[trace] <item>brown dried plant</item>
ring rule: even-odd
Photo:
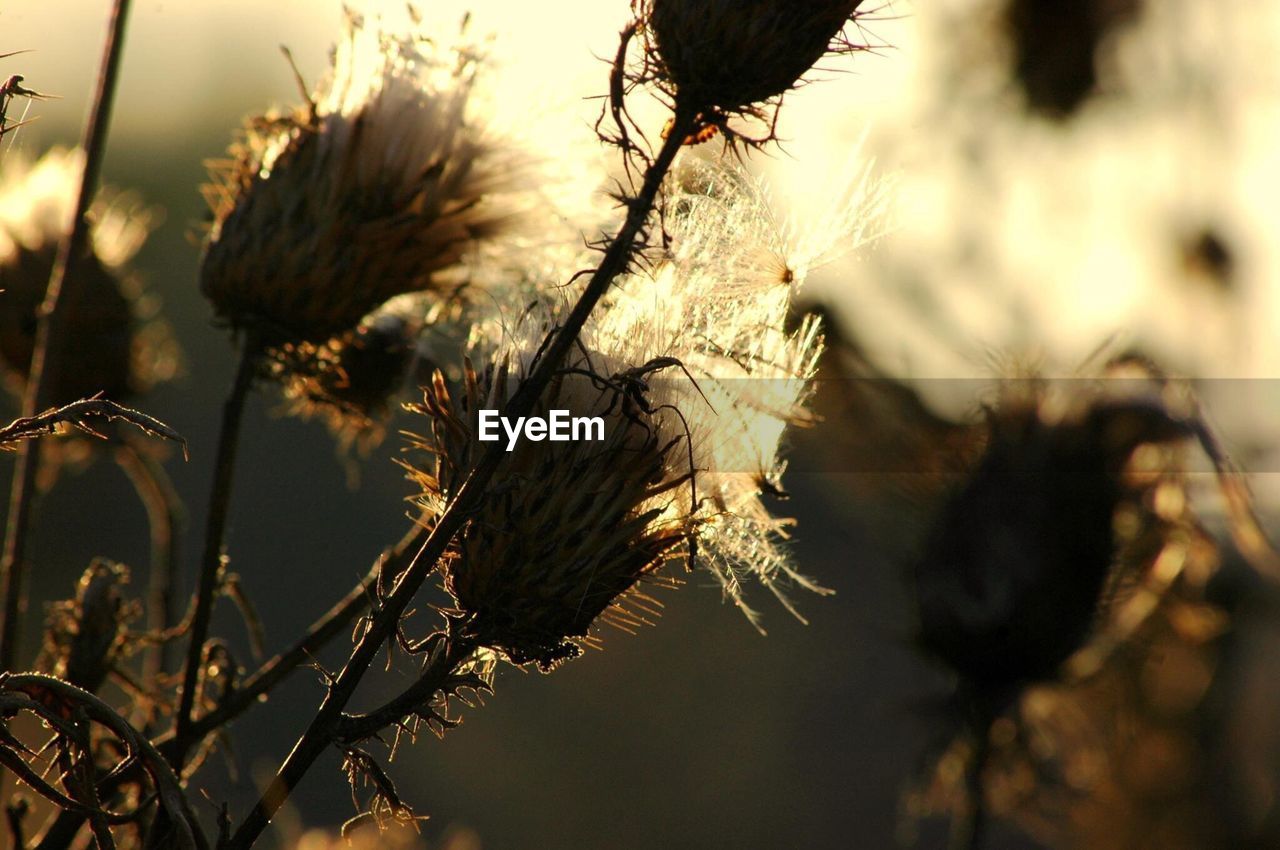
[[[1235,651],[1226,640],[1244,597],[1215,590],[1227,573],[1250,577],[1254,590],[1274,582],[1275,553],[1256,544],[1259,530],[1237,478],[1186,392],[1132,359],[1121,359],[1100,382],[1066,381],[1060,390],[1047,381],[991,411],[984,452],[942,510],[914,573],[922,648],[958,675],[953,711],[960,728],[905,803],[913,817],[940,811],[952,813],[952,847],[980,847],[992,817],[1009,820],[1054,847],[1226,847],[1246,839],[1249,828],[1234,823],[1214,792],[1223,728],[1217,711],[1230,680],[1220,674]],[[1213,534],[1196,511],[1205,496],[1188,470],[1188,445],[1198,444],[1215,470],[1211,479],[1227,501],[1227,536]]]
[[[358,846],[412,846],[421,817],[389,765],[423,730],[443,736],[492,693],[500,664],[550,671],[604,640],[604,625],[631,632],[658,620],[663,596],[700,570],[758,625],[748,593],[762,586],[796,614],[793,588],[826,593],[793,563],[786,543],[792,521],[775,515],[787,429],[812,423],[811,386],[824,345],[820,319],[792,315],[804,278],[834,252],[861,245],[883,199],[860,180],[816,229],[780,227],[759,184],[731,164],[688,163],[687,147],[717,136],[738,156],[772,142],[784,99],[828,59],[864,50],[862,0],[748,0],[634,0],[609,68],[596,135],[618,157],[618,221],[583,251],[562,246],[511,262],[547,188],[524,147],[493,129],[483,95],[484,54],[470,38],[436,39],[414,18],[405,33],[350,13],[327,75],[292,108],[251,117],[203,189],[212,214],[200,263],[200,287],[218,320],[237,334],[241,360],[224,404],[191,606],[180,618],[157,554],[145,626],[123,565],[99,558],[82,575],[71,598],[48,607],[40,672],[16,673],[28,530],[40,459],[29,442],[71,428],[102,437],[89,417],[120,419],[164,440],[183,440],[164,424],[117,401],[166,376],[164,357],[140,358],[146,314],[123,264],[140,239],[136,205],[93,205],[128,3],[118,0],[82,160],[69,167],[63,206],[44,223],[37,205],[5,208],[0,236],[0,351],[24,400],[24,415],[0,431],[0,445],[21,451],[6,545],[0,764],[42,802],[7,804],[9,836],[23,850],[79,847],[250,849],[322,754],[337,754],[357,811],[341,835]],[[1251,623],[1247,592],[1215,596],[1216,582],[1235,564],[1243,585],[1273,600],[1278,565],[1242,488],[1193,403],[1151,370],[1140,370],[1138,393],[1040,392],[1004,399],[957,442],[976,448],[964,481],[944,500],[914,573],[921,649],[952,672],[957,684],[944,745],[909,807],[953,814],[953,847],[979,847],[988,818],[1002,817],[1062,846],[1215,846],[1259,838],[1209,803],[1212,744],[1233,755],[1214,712],[1218,693],[1255,694],[1268,668],[1228,638],[1231,623]],[[225,548],[241,420],[254,385],[275,385],[291,413],[323,419],[342,440],[374,444],[409,377],[427,376],[403,460],[412,487],[410,527],[345,595],[288,646],[265,659],[264,629]],[[230,725],[303,666],[319,671],[325,694],[250,811],[198,804],[203,765],[227,740]],[[601,421],[600,440],[511,443],[484,437],[480,409],[514,420],[564,410]],[[150,506],[153,529],[176,520],[166,481],[135,442],[110,443]],[[1232,535],[1215,535],[1202,519],[1183,464],[1195,444],[1211,462]],[[256,660],[253,668],[215,628],[215,608],[226,599],[240,608]],[[383,656],[404,677],[397,692],[355,710],[357,693]],[[666,127],[641,127],[629,109],[644,94],[665,106]],[[424,354],[428,329],[466,341],[457,357]],[[315,657],[341,634],[354,642],[342,666],[329,671]],[[0,137],[12,97],[34,95],[13,78],[0,91]]]

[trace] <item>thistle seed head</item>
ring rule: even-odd
[[[66,403],[102,392],[116,401],[145,391],[157,382],[170,378],[177,369],[178,349],[166,324],[156,316],[157,308],[126,267],[150,231],[155,215],[130,194],[105,189],[91,206],[90,252],[78,266],[79,279],[70,283],[62,294],[69,338],[75,342],[64,349],[65,364],[54,377],[53,401]],[[15,156],[6,157],[4,175],[0,182],[0,322],[0,365],[11,390],[21,395],[29,369],[35,342],[38,311],[42,304],[62,236],[69,222],[82,160],[81,152],[53,149],[32,165]]]
[[[1013,697],[1024,683],[1052,678],[1064,661],[1083,646],[1095,626],[1105,584],[1114,577],[1117,511],[1137,497],[1123,476],[1128,459],[1140,445],[1174,443],[1192,435],[1186,423],[1149,399],[1085,399],[1063,410],[1051,403],[1013,404],[992,414],[987,447],[972,473],[944,507],[915,570],[922,644],[980,690],[998,701]]]
[[[970,658],[959,667],[971,686],[960,690],[968,727],[936,765],[928,788],[909,798],[908,807],[921,814],[958,809],[972,794],[976,738],[985,739],[979,791],[990,816],[1011,820],[1047,846],[1128,847],[1132,836],[1149,836],[1166,847],[1269,846],[1275,842],[1242,835],[1264,824],[1254,801],[1271,810],[1271,797],[1238,794],[1222,765],[1241,761],[1230,751],[1238,745],[1266,754],[1253,733],[1267,725],[1241,723],[1236,706],[1263,719],[1269,714],[1235,690],[1262,633],[1274,641],[1274,626],[1255,632],[1255,614],[1274,622],[1273,582],[1233,552],[1218,523],[1205,521],[1198,508],[1230,494],[1232,476],[1189,475],[1183,451],[1163,444],[1202,426],[1162,405],[1074,393],[1077,403],[1053,412],[1053,405],[1020,406],[1017,418],[1001,412],[981,467],[994,472],[991,459],[1020,443],[1019,460],[1007,469],[1040,468],[1039,496],[1010,480],[1003,521],[993,521],[995,500],[989,496],[987,512],[970,509],[971,534],[951,540],[957,551],[950,607],[972,627],[993,611],[1004,611],[1005,640],[980,647],[976,632],[952,632],[946,637]],[[1132,452],[1124,478],[1132,485],[1109,519],[1106,586],[1084,609],[1070,584],[1087,581],[1095,565],[1064,560],[1069,545],[1077,553],[1096,544],[1063,542],[1066,529],[1080,538],[1100,538],[1096,511],[1080,509],[1073,519],[1059,499],[1099,466],[1113,470]],[[991,686],[1008,684],[1009,661],[1038,656],[1045,673],[998,698]],[[1087,640],[1062,664],[1046,664],[1060,633],[1078,636],[1087,630]],[[1003,680],[972,676],[981,650],[991,671],[1006,671]],[[969,567],[982,537],[990,568],[982,575]],[[1212,455],[1211,439],[1199,432],[1202,448]],[[1265,769],[1249,775],[1265,784],[1269,780]],[[1031,521],[1042,524],[1038,536],[1025,530]],[[977,473],[964,490],[972,499]],[[1076,469],[1060,462],[1066,454],[1074,458]]]
[[[1032,0],[1006,0],[1001,11],[1009,44],[1012,76],[1024,95],[1028,110],[1048,118],[1061,120],[1070,119],[1096,90],[1105,59],[1101,55],[1108,39],[1143,13],[1144,0],[1089,0],[1068,4],[1043,3]]]
[[[822,345],[819,323],[812,319],[788,330],[789,296],[800,285],[807,264],[785,283],[767,269],[749,273],[759,249],[738,225],[748,221],[774,245],[792,244],[774,231],[760,192],[746,189],[746,179],[737,173],[717,181],[714,197],[696,180],[672,191],[667,222],[673,249],[652,264],[623,277],[584,329],[559,378],[537,412],[566,408],[574,416],[602,416],[605,442],[517,443],[499,475],[498,495],[469,526],[447,572],[447,585],[464,611],[485,612],[478,622],[506,624],[504,638],[484,638],[512,658],[551,663],[572,650],[565,640],[581,643],[596,618],[633,626],[652,614],[652,603],[635,595],[637,582],[657,580],[662,563],[675,560],[706,568],[747,615],[743,584],[758,580],[785,602],[788,585],[823,591],[795,570],[783,548],[788,521],[774,517],[764,503],[768,494],[778,494],[779,444],[787,426],[808,421],[809,386]],[[529,372],[562,308],[545,303],[555,295],[544,295],[544,303],[514,322],[500,318],[476,327],[472,357],[489,365],[457,392],[438,379],[417,411],[431,417],[432,434],[418,442],[434,456],[416,471],[428,520],[441,512],[486,446],[477,439],[476,409],[501,410],[517,378]]]
[[[858,48],[844,36],[846,28],[855,17],[862,0],[806,0],[798,3],[785,0],[637,0],[633,4],[645,28],[650,69],[660,88],[681,105],[703,114],[749,112],[795,88],[802,76],[827,54],[849,52]]]
[[[756,613],[746,606],[744,586],[751,580],[761,583],[790,608],[785,589],[790,584],[822,593],[823,589],[794,569],[783,548],[788,521],[773,516],[766,502],[779,493],[781,442],[788,426],[809,424],[810,385],[823,344],[820,321],[811,317],[790,329],[791,302],[810,272],[827,260],[837,246],[854,249],[866,240],[879,219],[883,197],[863,171],[858,171],[820,227],[782,226],[771,211],[766,191],[743,171],[722,166],[701,166],[680,172],[668,190],[666,230],[671,242],[667,256],[621,280],[594,333],[626,351],[626,361],[639,364],[666,357],[682,364],[651,380],[673,394],[690,432],[704,524],[697,543],[699,563],[717,576],[727,596],[755,621]]]
[[[212,184],[204,188],[213,216],[201,269],[201,287],[220,317],[235,327],[255,325],[272,341],[320,341],[352,329],[383,302],[402,293],[440,289],[460,284],[459,264],[476,242],[501,231],[517,215],[512,195],[521,189],[521,157],[487,133],[473,103],[481,55],[470,45],[445,46],[421,35],[387,33],[349,13],[345,36],[335,49],[330,73],[306,104],[284,114],[271,113],[251,119],[227,161],[211,164]]]
[[[622,365],[608,356],[583,349],[565,366],[582,374],[566,374],[545,394],[534,415],[565,408],[577,416],[600,416],[604,421],[602,441],[519,442],[506,457],[492,484],[493,495],[460,533],[445,569],[445,585],[461,610],[472,616],[470,630],[481,644],[503,652],[516,665],[535,661],[544,671],[579,653],[597,620],[630,629],[656,617],[658,603],[638,588],[641,582],[665,581],[656,572],[685,547],[700,523],[688,510],[686,437],[666,418],[645,410],[619,375]],[[501,409],[532,362],[533,348],[508,355],[482,374],[467,370],[464,388],[451,394],[440,372],[416,411],[431,419],[432,435],[417,444],[435,455],[431,468],[411,470],[422,488],[421,500],[428,516],[438,515],[457,491],[485,446],[477,439],[477,409]]]

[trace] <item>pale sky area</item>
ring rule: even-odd
[[[259,102],[265,96],[292,98],[295,89],[288,67],[280,57],[279,45],[289,46],[308,81],[318,76],[326,64],[327,49],[339,32],[344,4],[333,0],[280,0],[270,3],[230,0],[214,3],[134,2],[117,112],[116,131],[124,135],[153,132],[199,120],[209,100]],[[505,85],[531,101],[565,101],[600,93],[608,71],[591,57],[614,55],[617,33],[629,18],[626,1],[568,0],[538,4],[509,0],[486,0],[473,4],[449,1],[417,4],[428,25],[452,31],[464,13],[471,11],[473,33],[497,35]],[[65,96],[60,108],[79,107],[96,65],[107,4],[98,0],[59,0],[55,3],[8,2],[0,13],[6,45],[23,45],[33,51],[19,60],[29,82]],[[825,118],[829,128],[844,124],[829,106],[836,99],[845,107],[893,100],[906,79],[910,66],[900,61],[909,26],[906,21],[880,21],[875,32],[896,46],[881,58],[847,65],[833,82],[822,87],[823,97],[798,97],[790,117],[799,123]],[[353,2],[344,5],[394,22],[405,20],[402,2]],[[594,116],[594,107],[583,104],[583,117]]]

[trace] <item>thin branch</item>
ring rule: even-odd
[[[65,342],[63,324],[65,309],[63,293],[68,281],[74,290],[77,270],[88,245],[89,227],[86,215],[99,180],[124,39],[129,0],[114,0],[98,81],[84,136],[85,163],[68,232],[62,241],[40,311],[23,407],[24,417],[29,418],[56,402],[50,396]],[[22,441],[14,472],[4,551],[0,564],[0,592],[4,597],[3,620],[0,624],[0,669],[13,670],[17,662],[20,619],[25,606],[26,541],[29,529],[39,461],[38,446],[30,441]]]
[[[334,736],[338,740],[346,742],[360,741],[374,736],[384,729],[401,722],[403,718],[421,712],[423,706],[429,704],[436,695],[447,688],[456,687],[455,680],[457,668],[470,658],[476,646],[465,639],[452,639],[445,650],[440,652],[431,660],[415,682],[395,697],[367,712],[359,714],[343,714]],[[488,690],[486,685],[476,681],[476,687]]]
[[[90,418],[101,417],[108,421],[119,420],[128,422],[149,435],[177,442],[183,447],[184,457],[187,451],[187,441],[177,432],[159,420],[146,414],[100,397],[95,396],[52,408],[34,416],[20,418],[0,429],[0,448],[11,448],[14,444],[58,433],[63,425],[69,425],[87,434],[102,439],[108,438],[89,423]]]
[[[343,711],[382,644],[396,632],[401,616],[456,534],[485,498],[487,485],[506,454],[499,443],[491,444],[445,511],[439,517],[421,551],[394,586],[355,647],[344,668],[330,686],[320,708],[260,799],[230,840],[230,849],[248,850],[324,749],[333,741],[340,728]],[[508,416],[527,416],[555,374],[593,310],[614,279],[626,269],[657,200],[660,188],[685,138],[692,131],[696,115],[686,110],[677,110],[672,126],[655,160],[646,168],[639,194],[627,200],[627,218],[608,248],[579,300],[530,376],[518,387],[503,413]]]
[[[22,75],[14,74],[6,78],[0,85],[0,140],[10,133],[25,125],[32,123],[36,119],[12,121],[8,121],[8,110],[14,99],[20,97],[25,98],[29,101],[53,99],[57,96],[45,94],[26,88],[22,85],[25,79]],[[15,51],[10,53],[0,54],[1,59],[27,52],[29,51]]]
[[[357,617],[366,610],[376,589],[379,574],[393,581],[409,564],[426,539],[427,531],[416,526],[400,543],[380,559],[361,582],[309,627],[305,634],[289,648],[267,661],[214,709],[193,720],[182,739],[173,734],[158,740],[157,745],[171,763],[181,760],[192,747],[251,708],[295,670],[309,661],[336,636],[346,633]]]
[[[204,643],[208,636],[219,574],[222,564],[222,552],[233,485],[235,461],[244,406],[256,372],[259,349],[256,334],[250,333],[245,341],[231,390],[224,405],[207,520],[195,605],[175,722],[175,736],[184,741],[189,735]],[[183,753],[173,765],[180,770]]]
[[[24,797],[18,796],[5,804],[5,813],[12,847],[16,850],[22,850],[26,845],[24,822],[30,810],[30,805]]]
[[[314,655],[338,635],[346,633],[351,625],[367,608],[375,593],[380,576],[386,581],[394,581],[409,564],[426,539],[427,530],[418,525],[396,545],[382,556],[362,581],[311,626],[303,637],[286,650],[266,662],[213,710],[196,718],[189,728],[187,737],[180,741],[172,730],[155,741],[156,748],[171,765],[183,759],[191,749],[254,706],[297,669],[313,659]],[[86,819],[77,811],[62,809],[51,821],[40,838],[36,850],[64,850],[69,847]],[[113,781],[102,782],[103,794],[114,791]]]
[[[174,596],[175,584],[175,571],[179,562],[179,532],[186,522],[186,514],[183,504],[162,464],[126,439],[115,449],[116,462],[130,480],[147,514],[151,543],[147,604],[148,628],[156,634],[163,635],[173,626],[176,616]],[[143,669],[143,681],[156,682],[171,666],[171,641],[160,640],[146,658]]]
[[[160,806],[168,816],[176,832],[172,846],[189,850],[207,850],[208,846],[176,775],[153,745],[103,700],[56,677],[33,673],[17,674],[0,674],[0,697],[6,713],[22,710],[32,712],[45,722],[69,737],[88,739],[87,729],[77,734],[78,722],[66,719],[81,716],[108,729],[124,747],[125,764],[137,764],[151,778]]]
[[[966,689],[961,698],[966,704],[966,721],[972,738],[973,750],[969,755],[964,768],[964,797],[961,808],[954,816],[951,824],[948,847],[952,850],[980,850],[985,839],[988,818],[986,806],[983,778],[991,755],[990,730],[995,717],[990,708],[974,697]]]

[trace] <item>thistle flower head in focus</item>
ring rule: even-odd
[[[744,585],[756,580],[786,602],[788,586],[824,590],[796,571],[784,549],[788,521],[773,516],[766,502],[781,495],[779,447],[787,427],[808,421],[807,401],[823,339],[816,319],[788,328],[791,295],[801,283],[808,264],[797,263],[791,280],[765,271],[747,277],[760,248],[740,225],[765,233],[772,223],[761,192],[748,189],[745,176],[727,172],[706,182],[689,181],[673,190],[667,215],[672,247],[664,257],[624,277],[589,321],[538,413],[559,407],[576,417],[603,417],[604,442],[516,443],[497,476],[496,495],[466,528],[446,569],[446,584],[458,605],[486,629],[480,641],[516,660],[550,664],[591,640],[590,628],[597,619],[631,627],[655,614],[654,600],[638,594],[643,582],[670,582],[670,564],[706,568],[747,615]],[[477,435],[477,409],[501,410],[519,378],[531,370],[559,314],[544,302],[509,326],[498,320],[478,326],[471,357],[487,365],[454,389],[439,378],[416,411],[430,418],[433,433],[417,443],[432,459],[414,470],[428,521],[444,509],[486,447]],[[770,240],[794,258],[796,241],[770,231]]]
[[[862,0],[808,0],[798,3],[781,0],[633,0],[633,9],[643,29],[646,54],[641,80],[650,81],[679,108],[698,114],[703,125],[725,129],[724,120],[733,115],[764,116],[764,108],[801,84],[801,78],[824,57],[866,49],[847,33],[858,17]]]
[[[754,178],[732,166],[704,164],[684,167],[671,183],[664,226],[670,239],[667,257],[621,280],[602,325],[613,338],[641,340],[647,357],[671,357],[683,365],[681,372],[664,374],[663,383],[683,383],[684,401],[680,408],[692,431],[703,510],[717,514],[698,542],[699,561],[718,579],[728,596],[756,622],[757,614],[745,604],[745,585],[763,583],[790,609],[787,586],[824,591],[797,571],[784,551],[789,521],[772,516],[768,503],[784,495],[779,484],[785,465],[779,457],[787,428],[811,424],[811,384],[823,346],[821,322],[813,316],[792,325],[793,303],[811,272],[872,240],[883,222],[886,192],[865,167],[848,171],[842,189],[833,192],[829,210],[809,221],[791,219],[784,225],[773,213],[767,190]]]
[[[473,44],[445,45],[417,33],[391,33],[349,12],[346,33],[333,52],[331,72],[305,104],[285,113],[270,113],[250,119],[228,160],[211,165],[212,183],[204,189],[213,214],[201,270],[201,287],[221,319],[236,327],[256,326],[272,341],[318,342],[348,331],[387,300],[402,293],[446,289],[462,283],[460,263],[477,241],[501,232],[519,212],[522,156],[490,133],[477,109],[477,76],[484,58]]]
[[[157,215],[130,194],[108,189],[101,191],[89,210],[91,251],[79,266],[81,277],[64,291],[68,335],[76,341],[64,350],[65,366],[57,375],[52,399],[60,404],[101,393],[117,401],[142,392],[175,374],[178,361],[177,346],[165,322],[158,318],[154,299],[146,295],[127,265],[149,234]],[[33,164],[12,153],[6,157],[0,177],[0,309],[0,364],[11,390],[22,393],[35,345],[37,320],[62,236],[69,224],[83,156],[79,151],[52,149]]]
[[[457,539],[445,573],[446,586],[461,610],[472,616],[470,632],[480,644],[503,652],[514,664],[535,662],[544,670],[578,653],[596,619],[630,629],[656,617],[658,603],[638,586],[645,581],[661,581],[656,572],[687,545],[699,522],[689,505],[688,486],[694,474],[687,461],[687,438],[670,416],[654,410],[663,403],[629,381],[627,361],[584,345],[566,362],[565,373],[543,397],[534,415],[564,408],[581,417],[599,416],[604,422],[602,439],[518,443],[494,478],[494,493]],[[439,372],[417,411],[431,419],[432,435],[417,444],[435,456],[434,469],[411,469],[422,489],[422,503],[428,517],[441,513],[468,475],[484,446],[478,439],[478,409],[502,409],[519,381],[534,367],[546,326],[532,325],[542,332],[525,331],[497,354],[483,373],[467,370],[462,390],[452,394]]]

